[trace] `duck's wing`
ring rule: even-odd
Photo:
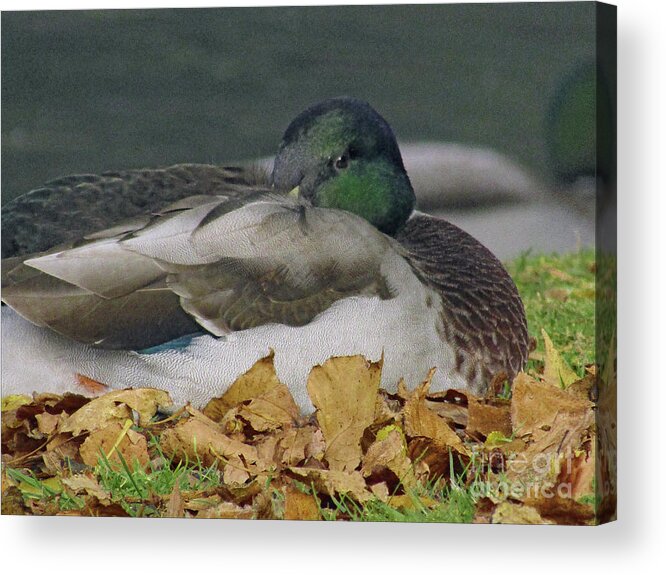
[[[27,266],[23,266],[14,274],[13,283],[6,283],[3,287],[3,300],[23,316],[34,324],[52,329],[73,339],[107,348],[138,349],[202,330],[199,325],[180,307],[178,297],[166,286],[163,278],[154,283],[121,298],[107,299]]]
[[[456,366],[470,382],[483,382],[479,389],[485,389],[491,378],[502,371],[510,378],[524,367],[528,353],[528,334],[524,308],[515,284],[499,260],[484,246],[473,237],[456,226],[440,218],[416,212],[396,237],[407,253],[407,258],[417,276],[439,293],[442,299],[442,323],[445,338],[457,349]]]
[[[382,268],[388,253],[396,249],[396,243],[360,218],[346,212],[316,208],[260,190],[241,199],[213,198],[181,209],[177,206],[153,217],[97,233],[80,242],[26,260],[7,276],[2,298],[33,323],[45,325],[68,336],[107,347],[141,348],[153,345],[192,331],[188,316],[215,335],[274,322],[302,326],[339,299],[353,295],[376,295],[387,298],[394,294]],[[133,322],[137,325],[126,334],[122,324],[131,313],[144,319]]]
[[[98,175],[91,174],[73,175],[54,180],[3,205],[2,210],[2,259],[39,252],[113,226],[118,222],[144,214],[158,212],[174,202],[195,196],[228,195],[242,195],[246,190],[256,186],[267,186],[268,176],[259,169],[227,167],[199,164],[182,164],[159,169],[145,169],[108,172]]]

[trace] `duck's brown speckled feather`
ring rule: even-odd
[[[408,252],[408,259],[417,275],[440,294],[443,304],[441,321],[442,339],[452,343],[456,349],[456,367],[465,378],[474,383],[477,392],[484,392],[494,376],[502,372],[511,378],[525,366],[528,353],[528,333],[523,305],[514,283],[500,262],[487,248],[467,233],[445,220],[424,214],[415,213],[395,237]]]

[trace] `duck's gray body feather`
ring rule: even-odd
[[[165,168],[116,171],[93,174],[71,175],[56,179],[9,202],[2,207],[2,259],[41,252],[69,241],[73,241],[93,232],[106,229],[135,216],[141,217],[159,211],[179,200],[199,196],[244,193],[248,186],[268,186],[268,176],[260,169],[246,169],[199,164],[179,164]]]
[[[337,300],[352,295],[375,295],[383,299],[393,296],[380,270],[387,253],[399,247],[397,243],[354,214],[309,206],[290,197],[248,187],[241,203],[235,195],[208,196],[206,201],[183,207],[183,201],[147,218],[134,220],[39,255],[12,259],[3,270],[3,300],[35,324],[47,326],[69,337],[106,348],[143,349],[196,330],[189,317],[216,336],[269,323],[303,326]],[[119,326],[133,326],[137,314],[143,322],[125,333]]]
[[[221,167],[182,165],[170,169],[66,178],[18,199],[3,210],[3,253],[11,257],[3,262],[3,299],[36,326],[47,326],[59,334],[29,325],[3,309],[3,381],[10,391],[22,386],[20,364],[30,357],[30,377],[52,377],[59,391],[77,372],[115,387],[153,385],[170,390],[177,400],[201,403],[217,394],[271,349],[275,350],[278,372],[305,409],[310,405],[304,386],[309,368],[331,356],[361,353],[374,360],[385,354],[383,384],[393,389],[401,376],[415,386],[431,367],[438,367],[434,388],[466,387],[482,393],[496,373],[515,374],[527,360],[527,333],[523,307],[512,280],[490,252],[465,232],[440,219],[416,212],[393,239],[383,234],[365,220],[346,211],[318,208],[273,192],[254,176]],[[188,351],[146,355],[100,348],[142,349],[196,330],[200,326],[220,338],[201,336]],[[72,209],[54,224],[47,219],[66,205]],[[103,210],[90,209],[89,200],[105,205]]]

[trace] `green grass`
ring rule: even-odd
[[[537,345],[533,358],[544,352],[544,345],[541,329],[546,330],[554,345],[568,363],[582,376],[585,366],[595,362],[595,252],[588,249],[575,253],[560,255],[533,255],[527,252],[506,265],[514,280],[524,302],[530,335],[536,339]],[[531,358],[527,370],[537,368],[540,362]]]
[[[467,487],[452,487],[438,483],[431,487],[420,487],[406,492],[412,507],[399,509],[391,505],[391,499],[385,502],[378,499],[373,499],[363,505],[345,497],[333,499],[334,509],[322,510],[322,516],[329,520],[336,520],[341,518],[363,522],[399,522],[422,523],[426,522],[457,523],[470,523],[474,516],[476,502],[471,489]],[[435,503],[428,504],[430,499]]]
[[[102,487],[111,494],[111,499],[120,503],[130,516],[160,516],[160,510],[154,505],[146,505],[145,501],[157,496],[165,496],[170,494],[177,482],[181,491],[200,491],[221,486],[220,473],[216,464],[207,468],[199,461],[193,463],[180,461],[176,464],[164,457],[157,441],[154,437],[151,443],[157,457],[151,460],[147,468],[142,468],[136,463],[131,467],[118,452],[122,467],[113,466],[102,453],[94,473]]]

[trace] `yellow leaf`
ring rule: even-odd
[[[292,486],[286,488],[285,497],[285,501],[284,520],[303,520],[312,521],[321,519],[319,507],[313,495],[304,493]]]
[[[398,479],[403,486],[408,489],[414,487],[416,483],[416,478],[414,474],[412,463],[407,456],[407,445],[401,429],[396,426],[386,426],[390,429],[387,434],[378,433],[376,441],[369,447],[364,457],[361,471],[363,476],[367,477],[384,469],[390,470]]]
[[[148,454],[146,438],[141,434],[132,431],[120,422],[114,421],[104,427],[91,432],[81,446],[80,451],[81,459],[86,465],[96,466],[102,451],[115,469],[122,469],[119,453],[133,470],[136,461],[143,467],[148,464],[150,458]]]
[[[566,363],[554,346],[548,334],[542,328],[542,335],[544,339],[545,349],[545,364],[543,377],[546,382],[560,388],[565,389],[580,378]]]
[[[406,435],[410,437],[425,437],[441,447],[449,447],[462,454],[467,456],[471,455],[460,438],[445,420],[429,408],[425,400],[430,384],[430,375],[423,383],[414,390],[406,403],[403,411]]]
[[[1,404],[1,410],[2,412],[14,410],[23,405],[30,404],[33,400],[33,398],[27,395],[10,395],[8,396],[2,397]]]
[[[344,470],[351,471],[357,467],[361,459],[361,450],[360,441],[364,431],[373,421],[383,362],[372,363],[359,355],[346,357],[333,357],[320,366],[316,366],[311,370],[307,384],[308,393],[316,409],[316,415],[326,443],[325,457],[331,470]]]
[[[170,458],[182,458],[192,461],[200,461],[206,466],[210,466],[217,460],[221,460],[223,465],[231,465],[226,477],[231,482],[240,482],[241,472],[246,472],[249,467],[257,462],[258,458],[257,448],[229,437],[222,432],[219,425],[201,413],[192,408],[188,408],[191,417],[180,422],[175,426],[163,432],[160,439],[160,444],[165,455]],[[234,468],[240,473],[235,475]]]
[[[60,424],[59,432],[70,432],[77,436],[84,431],[92,431],[105,427],[114,422],[123,422],[132,416],[131,409],[139,413],[140,425],[146,425],[155,414],[159,407],[172,405],[169,395],[165,391],[149,388],[139,388],[114,391],[94,399],[80,408],[67,419]]]
[[[221,397],[213,399],[207,404],[203,410],[204,415],[219,422],[228,410],[246,401],[260,397],[281,384],[276,374],[274,366],[274,355],[271,351],[269,355],[259,360],[246,372],[240,376],[236,380]]]

